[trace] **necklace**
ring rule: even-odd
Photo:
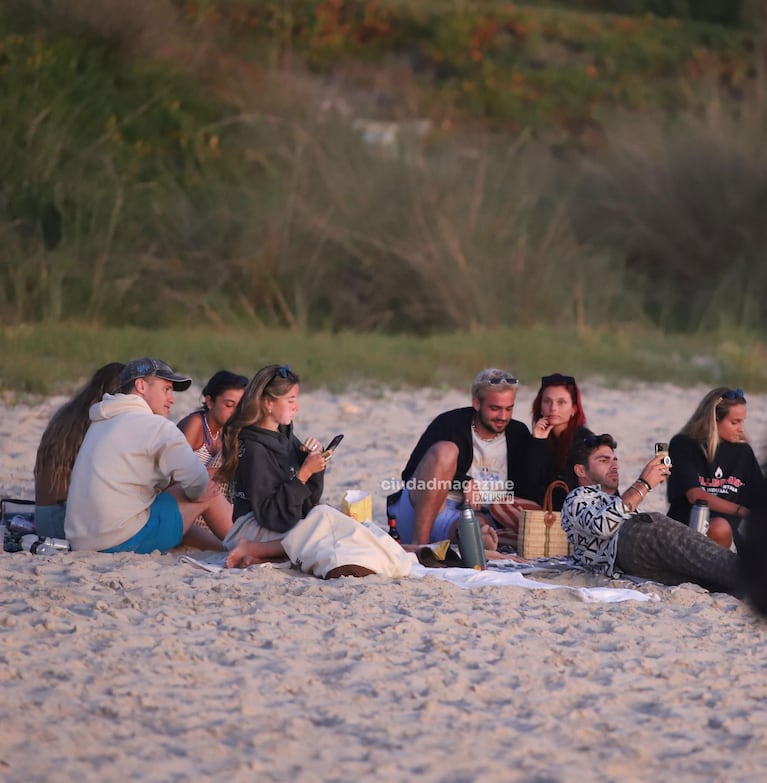
[[[479,431],[476,424],[476,421],[472,421],[472,429],[479,439],[485,442],[490,442],[495,440],[505,433],[496,433],[489,437],[483,436]]]
[[[213,441],[217,441],[219,437],[221,432],[221,428],[214,434],[206,415],[204,415],[203,418],[207,427],[208,432],[210,436]]]

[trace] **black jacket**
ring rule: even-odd
[[[528,449],[527,461],[528,469],[533,486],[530,498],[541,504],[547,487],[556,480],[564,481],[573,491],[579,484],[569,454],[564,469],[558,471],[556,467],[556,457],[555,452],[556,444],[551,435],[547,438],[539,439],[531,436]],[[561,510],[566,494],[563,490],[556,489],[552,497],[554,510]],[[573,444],[577,443],[585,438],[594,434],[587,427],[578,427],[575,433]]]
[[[309,513],[311,509],[319,503],[323,490],[324,472],[314,473],[304,485],[295,475],[308,454],[300,449],[301,443],[293,434],[292,425],[282,427],[276,432],[256,426],[244,427],[240,433],[240,454],[233,492],[233,518],[236,519],[252,510],[259,525],[278,533],[287,532]]]
[[[455,443],[459,450],[456,472],[453,481],[462,484],[469,479],[468,472],[471,466],[473,458],[472,424],[475,411],[472,406],[448,411],[439,415],[429,424],[416,445],[402,473],[402,478],[405,482],[412,477],[419,463],[428,449],[436,442],[447,441]],[[527,426],[516,420],[511,420],[505,431],[507,450],[507,469],[508,479],[514,482],[514,491],[516,496],[529,498],[533,489],[527,468],[526,461],[528,446],[531,436]]]

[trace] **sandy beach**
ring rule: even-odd
[[[767,767],[767,625],[739,600],[689,585],[671,588],[645,584],[638,591],[654,600],[589,603],[575,587],[612,584],[592,576],[561,577],[570,589],[463,588],[435,577],[322,581],[285,568],[266,566],[239,572],[210,573],[183,562],[175,552],[148,556],[70,553],[51,556],[0,554],[0,681],[0,777],[5,781],[193,781],[418,781],[446,783],[516,781],[762,781]],[[373,495],[375,519],[384,523],[382,482],[397,477],[422,429],[438,412],[468,403],[468,392],[373,390],[339,393],[305,392],[295,431],[327,441],[339,431],[346,435],[327,474],[325,501],[338,506],[345,489],[362,489]],[[619,390],[586,381],[581,387],[590,428],[616,436],[624,483],[637,475],[658,440],[667,441],[683,424],[707,389],[637,384]],[[32,498],[34,450],[48,418],[65,397],[16,402],[8,394],[1,406],[0,492],[5,496]],[[761,459],[767,439],[767,395],[749,395],[747,430]],[[515,417],[528,424],[534,389],[522,387]],[[200,386],[178,397],[174,421],[196,406]],[[655,490],[642,508],[665,511],[665,491]]]

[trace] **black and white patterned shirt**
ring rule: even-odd
[[[625,511],[624,505],[619,495],[612,495],[604,492],[599,485],[577,487],[567,495],[561,513],[561,524],[573,548],[573,556],[577,564],[613,576],[617,554],[618,534],[621,526],[632,514]]]

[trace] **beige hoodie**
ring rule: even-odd
[[[171,482],[180,484],[191,501],[201,496],[208,484],[208,473],[177,426],[164,417],[153,413],[143,398],[132,394],[105,394],[103,400],[90,408],[91,424],[75,461],[67,503],[64,531],[74,550],[103,550],[120,544],[132,537],[147,523],[150,507],[157,494],[166,489]]]

